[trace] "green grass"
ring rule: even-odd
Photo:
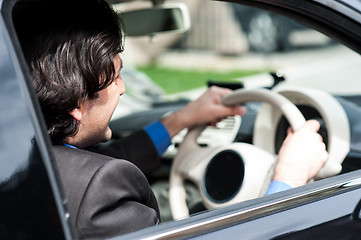
[[[202,71],[182,69],[172,69],[158,66],[154,65],[150,65],[146,66],[138,67],[136,68],[149,76],[154,82],[164,89],[167,94],[170,94],[179,92],[189,90],[200,87],[205,86],[208,80],[227,82],[236,82],[235,80],[246,76],[254,74],[260,72],[254,71],[244,71],[238,70],[221,72],[219,71]]]

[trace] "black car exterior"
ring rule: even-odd
[[[30,3],[30,0],[0,0],[0,126],[0,177],[1,181],[0,190],[0,239],[74,239],[72,228],[69,223],[66,202],[53,160],[50,144],[37,100],[31,87],[31,79],[18,42],[13,21],[13,11],[16,4]],[[114,239],[173,239],[177,238],[214,239],[361,239],[361,171],[357,170],[298,188],[204,213],[181,221],[166,223],[124,236],[119,236]],[[302,22],[334,38],[357,52],[361,52],[361,8],[357,1],[349,2],[337,0],[329,1],[256,0],[252,1],[233,1],[280,13]],[[70,2],[58,1],[65,4]]]

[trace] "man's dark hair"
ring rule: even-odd
[[[45,120],[48,128],[48,132],[54,144],[61,144],[64,139],[77,133],[78,129],[78,123],[69,113],[78,106],[85,98],[94,99],[98,97],[98,92],[111,84],[113,80],[115,71],[113,61],[115,56],[123,50],[121,29],[118,16],[104,0],[76,0],[66,1],[65,0],[47,3],[33,4],[26,7],[20,6],[16,13],[14,20],[19,38],[27,61],[29,65],[35,90],[40,102]]]

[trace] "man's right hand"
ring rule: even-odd
[[[281,147],[278,157],[278,161],[273,179],[286,183],[293,187],[301,186],[307,183],[311,179],[317,175],[317,174],[325,164],[328,158],[328,152],[326,151],[326,147],[321,136],[316,132],[319,130],[320,126],[319,122],[315,120],[309,120],[301,128],[294,132],[290,129],[288,130],[288,134]]]

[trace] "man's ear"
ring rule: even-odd
[[[82,113],[79,108],[76,108],[72,110],[69,114],[75,119],[80,122],[82,118]]]

